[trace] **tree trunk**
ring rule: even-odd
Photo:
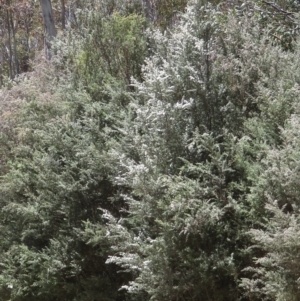
[[[9,11],[9,7],[8,5],[6,12],[7,21],[8,37],[8,43],[9,61],[9,71],[10,79],[13,79],[14,75],[13,68],[13,55],[12,46],[11,35],[10,20]]]
[[[152,2],[154,1],[148,0],[142,0],[142,5],[144,9],[145,14],[148,21],[153,22],[156,20],[156,14],[155,3]]]
[[[20,74],[19,62],[18,59],[17,44],[16,37],[16,32],[13,17],[12,10],[10,10],[10,15],[9,13],[10,19],[12,33],[13,43],[14,52],[15,70],[15,75],[18,74]],[[10,6],[10,1],[8,1],[8,2]]]
[[[62,25],[62,30],[65,30],[65,26],[66,22],[65,15],[66,11],[65,13],[65,0],[61,0],[61,15],[62,21],[61,19]]]
[[[51,43],[52,39],[56,36],[55,24],[54,19],[51,2],[51,0],[40,0],[42,11],[44,23],[46,36],[45,39],[45,45],[46,55],[49,60],[51,59]]]

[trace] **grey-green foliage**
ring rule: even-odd
[[[133,11],[132,13],[115,8],[108,14],[103,7],[103,3],[98,3],[94,8],[78,10],[77,15],[79,24],[78,28],[74,29],[71,35],[67,35],[57,42],[56,49],[58,53],[67,45],[67,49],[63,54],[66,62],[65,68],[71,68],[72,77],[74,78],[74,84],[80,83],[84,85],[88,93],[97,97],[101,94],[101,87],[106,84],[109,85],[113,82],[120,82],[126,85],[128,90],[131,83],[131,77],[140,78],[141,69],[146,53],[146,34],[145,36],[146,23],[144,17],[138,12]]]
[[[75,29],[56,40],[53,46],[56,52],[51,65],[40,63],[28,79],[20,80],[19,87],[24,90],[20,94],[15,88],[5,93],[20,98],[18,111],[10,112],[15,123],[14,139],[5,162],[6,171],[1,180],[1,232],[0,257],[1,265],[0,300],[76,300],[80,301],[125,299],[124,293],[117,290],[127,277],[117,273],[118,267],[105,265],[110,248],[101,209],[106,210],[119,217],[124,203],[119,193],[124,187],[114,185],[111,179],[117,172],[117,165],[110,153],[110,149],[120,135],[117,129],[124,118],[125,108],[130,99],[128,92],[128,77],[133,76],[138,77],[140,65],[144,58],[145,40],[143,33],[143,18],[136,14],[115,13],[101,20],[104,11],[97,11],[94,6],[92,10],[85,9],[86,23],[90,26],[88,30],[82,21],[82,29],[87,35],[81,36]],[[97,43],[106,44],[106,57],[102,57],[104,49],[94,45],[94,37]]]
[[[100,208],[109,208],[112,212],[117,211],[111,199],[117,193],[109,179],[109,175],[114,172],[108,159],[106,143],[109,139],[104,127],[106,115],[105,104],[92,102],[86,93],[65,93],[65,100],[58,99],[61,111],[57,115],[44,118],[43,122],[36,118],[36,114],[43,115],[41,103],[30,101],[26,107],[24,119],[19,129],[23,141],[15,150],[15,158],[11,164],[10,172],[2,180],[1,197],[3,225],[2,230],[7,239],[2,244],[1,254],[2,268],[1,295],[8,289],[11,293],[8,300],[80,300],[96,299],[102,294],[101,299],[114,300],[117,292],[117,283],[110,283],[110,277],[114,277],[114,268],[105,267],[106,254],[110,247],[104,237],[100,249],[87,244],[88,238],[84,233],[85,226],[83,222],[102,223]],[[73,108],[80,104],[80,113]],[[3,294],[1,300],[6,300]]]
[[[270,71],[261,77],[257,85],[258,93],[257,102],[260,114],[248,119],[245,123],[245,134],[249,135],[246,143],[242,142],[246,156],[250,155],[255,159],[249,168],[248,176],[252,181],[247,198],[251,205],[254,216],[264,216],[255,220],[249,235],[254,238],[253,247],[249,249],[255,254],[251,264],[244,270],[240,285],[244,290],[244,297],[253,300],[299,300],[298,268],[299,196],[298,174],[299,134],[299,111],[298,107],[299,99],[299,46],[298,42],[293,45],[294,52],[282,52],[276,47],[271,47],[267,59],[274,64]]]
[[[262,30],[267,32],[268,35],[274,44],[280,45],[283,49],[288,50],[292,50],[294,46],[294,42],[299,35],[299,5],[298,1],[288,0],[278,0],[276,1],[249,1],[254,8],[254,14],[256,15],[258,22],[260,22]],[[247,5],[243,6],[247,8]]]
[[[277,80],[280,76],[272,71],[276,67],[268,54],[282,58],[286,57],[281,50],[269,44],[266,37],[262,35],[253,20],[244,17],[237,19],[232,13],[225,16],[214,7],[201,1],[192,1],[177,27],[169,34],[154,31],[153,36],[156,46],[154,55],[146,61],[143,72],[143,82],[135,81],[135,100],[129,104],[131,114],[122,128],[125,137],[111,154],[120,164],[119,174],[115,179],[116,184],[129,186],[133,192],[126,195],[128,216],[119,220],[107,213],[110,237],[115,255],[110,257],[108,263],[116,263],[135,276],[134,280],[123,287],[130,292],[138,294],[138,298],[143,298],[145,291],[152,300],[208,300],[237,300],[241,294],[237,282],[251,254],[244,248],[251,243],[244,233],[256,217],[252,212],[252,204],[246,199],[247,185],[251,185],[251,165],[256,159],[247,147],[248,138],[242,134],[251,126],[244,127],[247,120],[257,118],[262,124],[269,100],[260,102],[262,81],[270,75]],[[271,80],[264,85],[265,89],[272,89]],[[272,122],[277,123],[272,116]]]
[[[245,15],[252,18],[259,27],[260,28],[260,32],[266,34],[273,45],[280,45],[281,48],[288,51],[293,50],[295,39],[296,41],[299,34],[299,9],[300,7],[298,1],[290,0],[277,0],[273,1],[255,0],[233,0],[229,1],[209,1],[212,2],[220,2],[219,6],[221,7],[223,12],[228,10],[232,10],[237,15],[241,16]]]
[[[159,300],[236,300],[242,297],[242,291],[239,287],[240,279],[248,275],[245,269],[254,256],[259,256],[259,250],[246,248],[252,245],[251,236],[245,234],[254,224],[260,227],[268,214],[264,208],[265,198],[260,185],[266,181],[271,181],[272,177],[260,178],[259,174],[266,167],[261,163],[271,145],[281,145],[282,139],[279,132],[295,110],[294,105],[298,98],[297,87],[299,68],[299,58],[293,53],[285,52],[278,46],[271,44],[269,36],[262,32],[254,17],[237,16],[229,11],[226,16],[215,7],[202,1],[191,1],[178,26],[168,34],[153,32],[155,53],[147,60],[143,70],[143,82],[135,81],[135,100],[130,103],[131,113],[122,130],[126,136],[112,153],[120,165],[119,175],[115,179],[116,184],[129,186],[133,192],[126,195],[128,217],[118,219],[107,213],[110,237],[116,254],[110,257],[108,263],[116,263],[135,276],[134,280],[122,287],[140,298]]]
[[[180,299],[195,300],[234,300],[238,298],[238,291],[235,281],[239,273],[237,267],[243,255],[241,250],[237,248],[247,241],[242,232],[241,219],[246,217],[246,209],[235,194],[243,189],[241,183],[228,180],[237,173],[233,168],[237,151],[233,138],[221,144],[210,134],[196,134],[190,147],[195,148],[199,154],[205,154],[207,160],[194,164],[186,162],[178,175],[161,175],[157,177],[150,171],[139,165],[139,176],[133,179],[134,197],[128,200],[130,218],[118,220],[108,215],[110,237],[114,246],[115,256],[110,256],[108,263],[117,263],[126,270],[136,275],[135,279],[122,287],[132,293],[142,296],[145,291],[152,300],[176,300]]]
[[[241,285],[245,290],[245,294],[253,298],[271,300],[299,300],[299,198],[299,106],[296,102],[295,107],[295,112],[288,120],[280,132],[282,143],[279,147],[270,147],[266,152],[265,157],[261,164],[261,173],[257,176],[258,179],[252,190],[251,197],[258,198],[266,204],[266,208],[269,218],[265,220],[264,225],[260,230],[256,229],[251,229],[250,234],[255,238],[255,249],[261,250],[260,255],[255,261],[255,265],[247,268],[247,278],[242,279]],[[298,84],[293,89],[298,92]]]
[[[176,25],[169,32],[151,31],[145,34],[145,21],[132,2],[91,0],[78,10],[77,19],[80,25],[57,39],[53,45],[55,52],[50,67],[41,63],[30,79],[19,82],[21,93],[13,87],[10,93],[20,98],[17,111],[11,113],[15,131],[3,131],[1,160],[5,160],[0,189],[1,219],[0,230],[3,238],[0,244],[0,299],[13,301],[42,300],[48,301],[135,300],[253,300],[297,300],[297,264],[293,264],[294,253],[298,250],[298,107],[299,57],[296,43],[294,52],[286,52],[272,43],[269,35],[263,32],[255,14],[245,16],[222,6],[214,6],[208,1],[192,0]],[[272,206],[272,213],[264,208],[269,199],[275,200],[286,212],[289,204],[294,210],[294,215],[287,215]],[[146,40],[151,56],[146,59]],[[1,122],[3,129],[8,123],[5,118]],[[8,137],[13,137],[13,143],[7,143]],[[260,258],[253,267],[254,257]],[[249,248],[255,243],[259,248]]]

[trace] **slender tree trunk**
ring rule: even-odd
[[[4,54],[4,49],[1,49],[2,47],[0,49],[0,89],[3,84],[4,69],[3,67],[5,64],[5,60],[4,56],[3,52]]]
[[[66,23],[65,16],[66,11],[65,10],[65,0],[61,0],[61,18],[62,26],[62,30],[65,30]]]
[[[15,74],[13,75],[19,74],[20,72],[18,57],[17,48],[16,34],[14,22],[13,17],[13,15],[11,9],[9,13],[10,19],[10,21],[12,33],[13,43],[14,54],[15,70]],[[10,1],[8,1],[8,2],[10,6]]]
[[[46,55],[49,60],[51,59],[51,43],[52,39],[56,36],[56,32],[54,18],[52,9],[51,0],[40,0],[42,11],[44,23],[46,36],[45,39],[45,45]]]
[[[156,17],[156,11],[155,6],[153,2],[154,1],[148,0],[142,0],[142,5],[144,9],[145,14],[148,21],[153,22],[155,21]]]
[[[9,58],[9,74],[11,79],[13,79],[14,75],[13,68],[13,55],[12,50],[11,33],[10,23],[9,10],[9,5],[7,5],[6,15],[7,19],[8,38],[8,42]]]

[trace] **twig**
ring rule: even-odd
[[[271,2],[265,1],[267,0],[262,0],[262,2],[264,2],[266,4],[271,6],[277,10],[287,15],[292,15],[295,13],[286,11],[280,7],[276,4]]]

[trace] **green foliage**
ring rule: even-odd
[[[198,300],[210,298],[214,300],[236,300],[243,297],[237,284],[247,273],[245,269],[253,257],[261,254],[256,249],[246,249],[252,245],[251,238],[246,233],[250,226],[263,224],[268,213],[264,208],[265,201],[263,194],[256,194],[263,181],[258,175],[264,167],[261,160],[271,145],[281,145],[282,141],[279,131],[294,111],[294,105],[297,101],[298,59],[293,53],[286,53],[281,48],[269,43],[269,37],[263,34],[254,19],[229,13],[223,17],[215,7],[197,1],[189,6],[178,25],[170,35],[154,32],[155,54],[146,62],[143,75],[144,83],[136,82],[136,101],[129,104],[132,112],[124,130],[126,137],[121,144],[123,150],[115,150],[115,156],[124,170],[116,179],[117,184],[132,187],[132,193],[127,194],[128,216],[119,220],[108,214],[111,240],[116,253],[108,261],[119,265],[134,275],[136,279],[122,287],[142,298],[145,291],[152,300]]]
[[[119,193],[124,188],[115,186],[111,179],[117,171],[113,159],[110,159],[110,149],[119,135],[117,129],[125,111],[125,106],[130,98],[127,92],[130,77],[138,74],[145,54],[145,41],[143,31],[144,19],[136,14],[121,15],[116,12],[111,16],[101,19],[102,11],[90,11],[86,10],[88,26],[81,29],[86,35],[80,36],[76,30],[69,32],[69,36],[62,37],[56,41],[54,48],[57,54],[53,58],[52,64],[41,62],[29,78],[20,79],[19,85],[3,93],[8,98],[20,97],[17,112],[11,112],[16,129],[11,135],[15,140],[9,149],[2,145],[4,173],[1,189],[1,231],[3,238],[0,248],[1,258],[1,272],[0,295],[1,300],[87,300],[124,300],[124,293],[117,291],[126,278],[121,274],[117,274],[118,267],[105,265],[110,248],[101,209],[108,209],[117,216],[121,215],[120,209],[124,203]],[[5,127],[9,118],[5,118],[2,123]],[[101,246],[94,244],[97,235],[97,242],[101,241]],[[2,141],[6,143],[7,138],[3,134]],[[76,43],[76,50],[73,47],[72,41]],[[99,44],[93,45],[96,40]]]
[[[223,1],[219,4],[223,11],[230,9],[237,15],[242,16],[250,16],[257,24],[260,28],[260,32],[266,34],[273,45],[280,45],[283,49],[288,51],[293,50],[294,44],[299,34],[299,5],[298,1],[290,0],[278,0],[274,1],[260,0],[256,1],[250,0],[243,1],[236,0],[232,1]],[[221,2],[219,1],[211,1],[214,2]]]
[[[98,296],[102,291],[102,299],[113,300],[117,289],[107,284],[115,268],[105,268],[105,255],[110,245],[104,243],[100,250],[86,244],[87,240],[83,234],[85,227],[82,221],[101,222],[102,220],[98,207],[111,207],[110,197],[114,197],[115,189],[109,180],[110,169],[107,162],[106,132],[104,128],[106,114],[101,103],[93,103],[85,93],[65,94],[65,100],[59,99],[50,105],[61,109],[51,116],[48,110],[43,111],[43,104],[33,101],[28,103],[19,132],[23,135],[21,145],[15,149],[15,158],[10,167],[10,172],[3,178],[2,195],[6,197],[2,201],[2,215],[5,222],[5,234],[8,236],[2,248],[3,275],[1,293],[5,293],[10,286],[10,300],[54,300],[54,295],[57,300],[88,300],[91,293],[85,283],[94,283],[93,299],[97,300]],[[80,114],[76,109],[80,104]],[[35,118],[38,114],[43,120]],[[13,278],[4,275],[15,275]]]
[[[299,34],[299,3],[290,0],[286,1],[278,0],[280,1],[259,1],[259,9],[256,9],[256,15],[261,23],[265,28],[273,42],[274,43],[282,46],[286,50],[293,49],[293,43]]]
[[[236,300],[241,296],[238,286],[238,280],[249,261],[252,253],[244,249],[251,244],[245,230],[257,219],[261,220],[262,205],[253,213],[255,206],[246,199],[253,171],[251,165],[256,159],[248,149],[247,138],[242,134],[249,129],[247,120],[263,120],[269,99],[264,104],[259,102],[261,81],[272,73],[274,66],[268,55],[284,57],[284,53],[279,48],[269,45],[251,20],[242,17],[243,26],[237,27],[238,20],[231,14],[226,18],[220,18],[219,12],[210,5],[204,6],[199,3],[189,6],[177,28],[169,36],[157,31],[153,34],[157,52],[146,62],[143,75],[144,83],[136,82],[136,101],[129,103],[132,113],[124,129],[126,136],[114,154],[123,170],[115,180],[117,184],[132,187],[132,193],[126,195],[129,216],[119,220],[108,214],[110,238],[116,254],[107,261],[115,263],[135,275],[135,279],[123,287],[141,298],[145,292],[154,300],[176,300],[180,299],[195,300],[210,298],[214,300]],[[273,74],[274,79],[279,80],[279,75]],[[264,87],[273,89],[267,82]],[[280,112],[274,109],[274,116]],[[263,152],[258,146],[256,151]],[[288,99],[286,105],[290,109]],[[272,115],[272,121],[277,123]]]
[[[162,29],[166,29],[176,21],[176,17],[178,16],[178,13],[183,12],[185,9],[188,1],[186,0],[167,0],[165,1],[159,0],[156,1],[157,17],[157,22]]]
[[[235,247],[247,241],[242,232],[241,222],[246,216],[246,210],[243,204],[237,200],[236,194],[241,191],[242,183],[229,181],[229,177],[234,177],[233,160],[236,154],[234,143],[230,141],[220,143],[209,134],[198,135],[194,137],[191,147],[196,147],[199,154],[205,154],[208,160],[194,164],[186,162],[178,175],[174,176],[165,175],[158,178],[149,170],[142,166],[136,167],[140,169],[139,177],[135,177],[134,189],[135,199],[128,199],[130,218],[120,221],[109,217],[110,223],[110,234],[116,254],[107,261],[116,263],[125,269],[137,275],[134,281],[123,287],[131,293],[139,295],[145,291],[154,300],[174,300],[181,299],[196,300],[210,298],[214,300],[232,300],[238,298],[238,290],[235,284],[239,265],[243,256],[242,251]],[[134,228],[130,227],[134,222]]]
[[[71,53],[68,53],[68,60],[72,59],[72,64],[74,64],[74,76],[76,76],[76,80],[83,84],[89,93],[96,96],[100,92],[98,88],[106,84],[110,85],[113,82],[119,81],[125,84],[129,87],[131,83],[131,77],[140,78],[141,66],[145,58],[146,50],[145,21],[143,17],[137,14],[122,15],[116,12],[108,16],[103,16],[101,12],[93,11],[80,11],[78,18],[83,21],[79,31],[73,34],[66,43],[75,48],[70,48]],[[58,43],[58,51],[62,46]],[[78,39],[77,43],[73,39]]]
[[[141,72],[141,68],[147,53],[146,42],[146,23],[141,11],[141,7],[136,4],[140,1],[133,1],[127,2],[115,0],[110,1],[94,0],[86,1],[83,6],[78,3],[78,8],[75,13],[76,25],[72,30],[60,34],[59,38],[52,44],[53,52],[58,54],[52,58],[52,63],[56,66],[57,80],[61,80],[60,85],[64,86],[66,78],[72,78],[71,84],[75,90],[82,86],[95,102],[100,99],[109,101],[110,97],[104,91],[110,90],[111,94],[115,90],[126,92],[131,89],[132,77],[140,78]],[[126,100],[120,105],[124,105],[128,102]]]
[[[261,162],[262,167],[259,179],[252,192],[252,197],[259,197],[265,199],[266,209],[270,219],[265,220],[263,229],[253,229],[250,233],[254,238],[256,242],[256,249],[261,250],[260,255],[255,261],[255,266],[247,268],[248,278],[242,279],[241,285],[245,290],[247,295],[258,298],[259,301],[263,296],[269,300],[299,300],[299,287],[298,283],[299,275],[299,261],[298,257],[299,251],[299,183],[298,175],[299,149],[299,113],[298,104],[296,104],[295,113],[288,120],[285,126],[281,131],[282,144],[278,147],[270,147],[266,152],[265,159]]]
[[[281,2],[282,13],[274,3],[248,1],[244,5],[195,0],[189,2],[185,12],[173,19],[173,9],[184,10],[185,1],[155,2],[160,24],[169,30],[151,29],[142,14],[140,1],[90,0],[83,5],[77,2],[76,26],[58,36],[53,45],[54,54],[51,62],[35,61],[35,70],[0,90],[0,142],[1,177],[0,194],[0,299],[6,301],[66,301],[185,300],[189,301],[208,300],[298,300],[299,200],[299,80],[299,45],[284,37],[288,44],[274,42],[270,37],[281,32],[273,27],[282,20],[285,31],[293,25],[282,19],[291,8],[296,19],[296,5]],[[165,7],[172,2],[175,7]]]

